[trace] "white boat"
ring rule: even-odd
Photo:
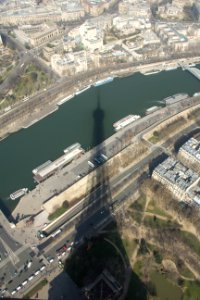
[[[128,125],[141,118],[139,115],[129,115],[121,119],[113,124],[114,129],[117,131]]]
[[[199,96],[200,96],[200,92],[197,92],[193,94],[194,97]]]
[[[28,188],[23,188],[21,189],[16,191],[10,195],[11,200],[15,200],[23,196],[24,195],[28,192]]]
[[[102,80],[100,80],[95,83],[94,82],[94,86],[99,86],[113,81],[114,77],[110,77],[106,78]]]
[[[156,71],[151,71],[143,73],[145,76],[156,74],[162,71],[160,70],[154,70]]]
[[[147,115],[152,113],[158,110],[159,109],[161,108],[157,106],[153,106],[149,108],[148,108],[145,113]]]
[[[80,90],[79,90],[74,94],[77,95],[78,95],[89,89],[91,86],[90,85]]]
[[[74,97],[74,94],[71,95],[61,100],[57,103],[59,106],[63,104]]]
[[[177,69],[177,66],[169,66],[165,68],[165,71],[169,71]]]

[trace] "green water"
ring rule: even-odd
[[[160,105],[157,101],[176,93],[184,92],[191,95],[195,92],[200,91],[200,82],[187,72],[178,69],[173,71],[163,72],[156,74],[147,76],[137,73],[131,76],[122,79],[117,78],[111,83],[90,89],[62,105],[59,110],[32,126],[28,128],[11,135],[0,143],[0,191],[1,207],[4,211],[6,208],[13,209],[18,201],[9,201],[9,194],[18,189],[24,187],[33,188],[34,184],[32,176],[32,169],[49,159],[53,160],[63,154],[63,149],[75,142],[80,142],[84,149],[94,146],[92,141],[93,123],[93,112],[97,106],[97,99],[100,99],[101,109],[104,109],[104,133],[106,138],[114,133],[112,125],[114,121],[116,121],[129,114],[144,114],[145,110],[150,107],[156,105]]]
[[[151,274],[151,280],[155,285],[157,292],[157,296],[158,296],[160,300],[181,300],[182,298],[182,290],[177,286],[171,283],[171,282],[164,278],[164,276],[156,272],[155,272]]]

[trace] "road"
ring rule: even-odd
[[[98,187],[98,188],[90,193],[85,199],[81,200],[78,204],[74,206],[64,214],[65,215],[52,225],[49,226],[44,230],[47,235],[51,234],[54,231],[59,228],[65,223],[65,224],[70,221],[76,216],[84,210],[86,206],[86,204],[88,204],[88,206],[92,206],[92,209],[97,209],[100,202],[100,199],[98,198],[102,198],[105,194],[106,195],[108,189],[105,189],[103,192],[101,187]],[[123,183],[137,171],[142,169],[146,165],[154,158],[160,154],[162,153],[162,149],[155,149],[154,151],[141,160],[141,161],[124,172],[123,172],[112,181],[111,180],[109,188],[111,192],[119,186],[122,186]],[[90,201],[89,205],[88,203]]]

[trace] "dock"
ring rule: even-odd
[[[185,70],[189,72],[196,78],[199,80],[200,80],[200,70],[198,68],[185,65],[181,64],[182,70]]]

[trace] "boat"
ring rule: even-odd
[[[94,86],[99,86],[113,81],[114,77],[108,77],[102,80],[100,80],[95,83],[94,82]]]
[[[81,148],[81,144],[79,143],[75,143],[71,145],[62,151],[64,151],[64,153],[69,153],[74,150],[76,149],[80,149]]]
[[[169,66],[165,68],[165,71],[169,71],[177,69],[177,66]]]
[[[145,113],[147,115],[152,113],[158,110],[159,109],[161,108],[157,106],[153,106],[149,108],[148,108]]]
[[[83,88],[84,89],[79,90],[74,94],[77,95],[78,95],[89,89],[91,86],[90,85]]]
[[[28,188],[23,188],[21,189],[20,189],[11,194],[10,193],[10,198],[11,200],[15,200],[21,197],[27,193],[28,192]]]
[[[184,93],[178,93],[180,94],[176,94],[172,96],[168,97],[163,100],[167,106],[168,105],[173,104],[180,101],[188,98],[189,97],[188,94]]]
[[[47,161],[36,168],[32,170],[32,173],[35,175],[40,171],[52,163],[52,162],[53,161],[49,160]]]
[[[140,118],[142,118],[138,115],[129,115],[125,117],[114,123],[113,124],[114,129],[117,131],[128,125],[132,123]]]
[[[200,96],[200,92],[197,92],[193,94],[194,97],[199,96]]]
[[[156,70],[152,71],[148,71],[142,74],[146,76],[156,74],[162,71],[160,70]]]
[[[71,95],[63,99],[56,103],[59,105],[59,106],[63,104],[74,97],[74,94],[71,94]]]

